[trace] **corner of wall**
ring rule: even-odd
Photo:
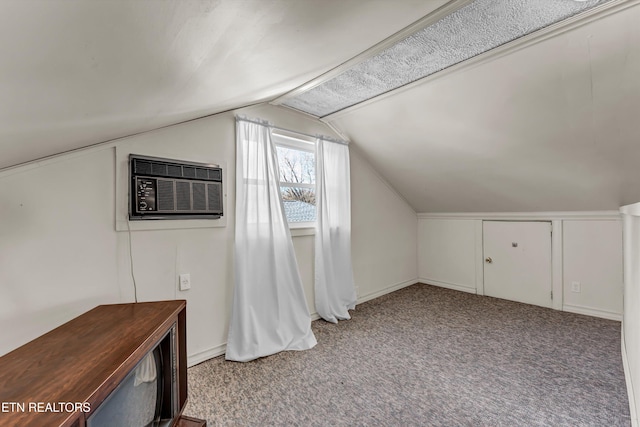
[[[354,276],[360,303],[418,282],[417,253],[417,214],[405,199],[372,166],[361,151],[351,143],[352,221],[352,247]]]
[[[621,328],[621,350],[623,366],[628,397],[630,410],[630,415],[632,427],[637,427],[639,426],[638,422],[635,395],[632,381],[631,376],[629,361],[627,355],[625,340],[624,327],[624,321]]]

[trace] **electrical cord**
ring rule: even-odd
[[[137,291],[137,286],[134,271],[133,253],[131,231],[129,219],[128,217],[126,220],[128,232],[129,247],[130,251],[129,250],[130,260],[130,271],[133,283],[134,291],[134,298],[136,303],[138,302]]]

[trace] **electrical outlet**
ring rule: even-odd
[[[581,283],[578,281],[573,281],[571,284],[571,291],[576,293],[580,293],[581,291]]]
[[[179,277],[179,287],[180,291],[184,291],[190,289],[191,287],[190,276],[189,272],[185,274],[180,274]]]

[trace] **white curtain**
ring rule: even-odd
[[[226,354],[226,360],[247,361],[286,350],[306,350],[317,344],[311,328],[311,321],[296,261],[292,242],[281,199],[279,185],[279,171],[275,148],[268,125],[237,119],[236,124],[236,220],[235,243],[235,287]]]
[[[350,319],[348,309],[354,309],[357,300],[353,278],[351,258],[351,228],[349,147],[345,144],[318,138],[316,149],[316,190],[317,220],[315,246],[315,290],[316,308],[319,314],[324,320],[335,323],[339,320]]]

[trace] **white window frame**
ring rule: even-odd
[[[316,140],[310,137],[297,134],[293,132],[288,132],[278,129],[272,131],[273,143],[278,146],[296,150],[310,152],[314,154],[314,160],[316,153]],[[309,222],[288,222],[290,230],[292,230],[292,236],[311,235],[315,232],[316,220]],[[288,187],[309,188],[316,189],[316,184],[291,183],[280,180],[279,185]]]

